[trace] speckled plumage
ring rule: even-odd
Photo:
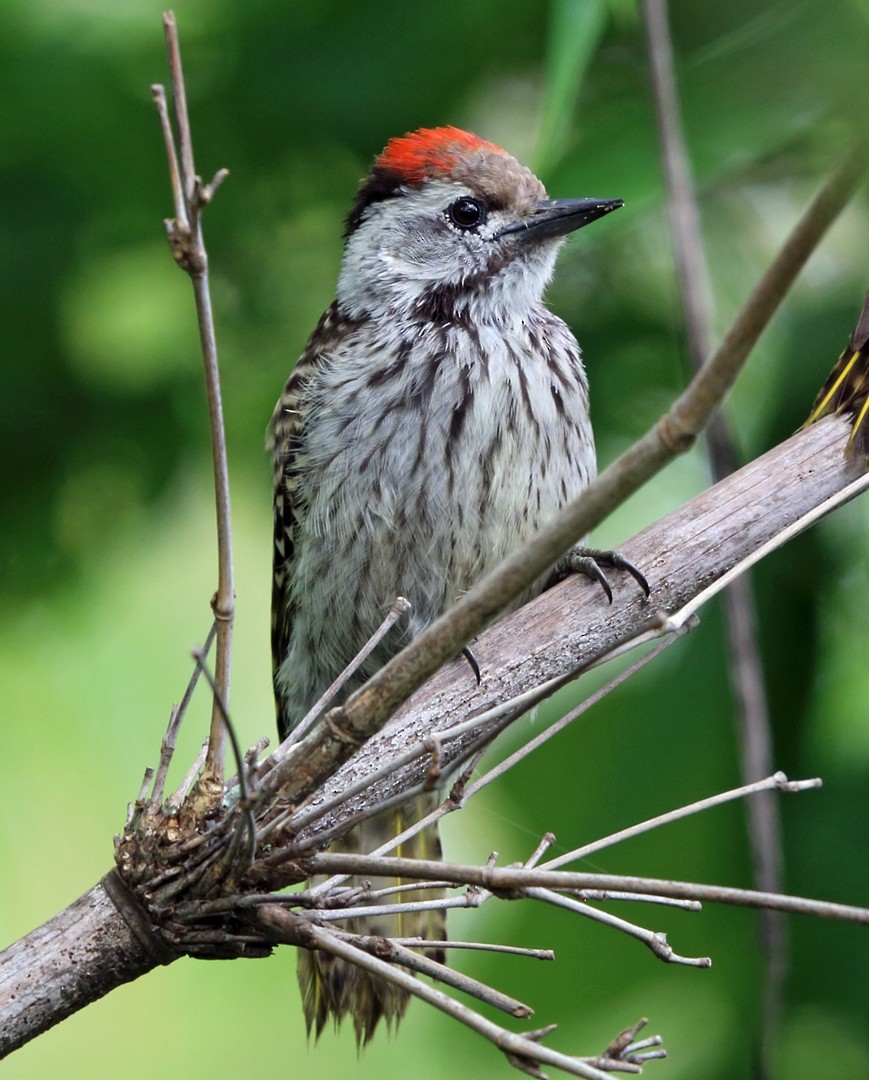
[[[394,140],[376,162],[351,209],[336,300],[318,323],[275,409],[269,433],[275,468],[275,565],[273,608],[273,656],[280,731],[285,736],[369,638],[398,594],[411,600],[410,616],[387,637],[343,691],[346,696],[499,561],[584,489],[596,470],[585,373],[572,332],[541,302],[562,235],[581,224],[551,224],[563,206],[549,202],[541,182],[503,150],[454,129],[437,129]],[[305,974],[309,1023],[319,1029],[329,1014],[353,1013],[361,1040],[369,1037],[379,1015],[394,1019],[404,1008],[390,999],[370,1007],[378,985],[349,972],[334,980],[335,964]],[[460,223],[482,206],[482,220],[474,227]],[[355,835],[352,845],[366,847],[365,836]]]

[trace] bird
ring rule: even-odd
[[[846,459],[864,467],[869,466],[869,378],[869,293],[867,293],[858,321],[845,348],[838,358],[830,374],[817,395],[810,414],[804,425],[809,425],[829,414],[839,415],[846,414],[853,420],[852,428],[845,450]]]
[[[584,490],[597,473],[587,380],[577,341],[564,321],[551,312],[542,299],[564,237],[622,206],[621,199],[551,199],[535,174],[498,145],[453,126],[420,129],[390,140],[361,182],[347,218],[335,299],[320,319],[283,389],[271,419],[267,442],[274,463],[273,674],[280,737],[288,735],[375,631],[398,595],[409,599],[410,609],[345,685],[333,705],[345,698],[484,575]],[[351,1016],[358,1043],[366,1043],[382,1018],[391,1027],[404,1013],[408,994],[350,964],[313,951],[299,955],[299,979],[309,1035]],[[540,592],[552,578],[577,570],[596,578],[612,598],[602,564],[630,572],[648,595],[644,575],[617,553],[578,546],[515,602],[514,607]],[[343,850],[368,851],[399,832],[407,815],[421,815],[438,796],[428,793],[412,807],[387,810],[358,825],[343,839]],[[445,940],[445,915],[429,912],[412,923],[410,915],[347,923],[350,931]],[[437,831],[430,827],[401,849],[405,856],[440,858]]]

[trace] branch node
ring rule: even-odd
[[[336,740],[347,745],[359,747],[363,745],[366,740],[358,737],[353,733],[340,725],[339,720],[346,717],[345,709],[341,706],[332,709],[323,716],[322,721]]]
[[[696,441],[696,433],[687,430],[679,424],[672,412],[668,412],[659,418],[656,425],[657,434],[665,447],[671,454],[681,454],[689,451]]]

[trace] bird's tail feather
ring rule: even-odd
[[[402,1019],[409,999],[407,992],[349,962],[323,952],[301,951],[298,958],[298,975],[308,1033],[318,1037],[331,1018],[338,1027],[346,1015],[351,1017],[359,1046],[368,1042],[382,1018],[390,1029]],[[387,810],[362,823],[345,836],[334,850],[368,853],[400,833],[410,821],[418,820],[437,805],[437,794],[433,792],[420,795],[406,806]],[[387,937],[419,937],[429,940],[446,941],[446,911],[400,912],[347,920],[343,927],[351,933]],[[397,854],[407,858],[441,859],[442,855],[437,826],[428,827],[402,845]],[[434,897],[431,891],[409,891],[393,894],[385,901],[403,902]],[[373,878],[366,882],[374,890],[402,884],[401,879]],[[428,957],[443,962],[445,954],[442,948],[427,950]],[[354,877],[348,884],[362,887],[363,880]]]

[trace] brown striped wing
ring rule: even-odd
[[[294,615],[290,587],[297,521],[297,501],[294,490],[296,469],[299,456],[303,451],[303,434],[305,415],[305,391],[330,343],[334,342],[339,320],[337,304],[333,303],[320,319],[293,371],[275,408],[269,428],[267,447],[272,452],[274,467],[274,525],[271,630],[272,669],[274,676],[287,654],[291,639]],[[280,738],[285,738],[289,731],[280,694],[274,688]]]

